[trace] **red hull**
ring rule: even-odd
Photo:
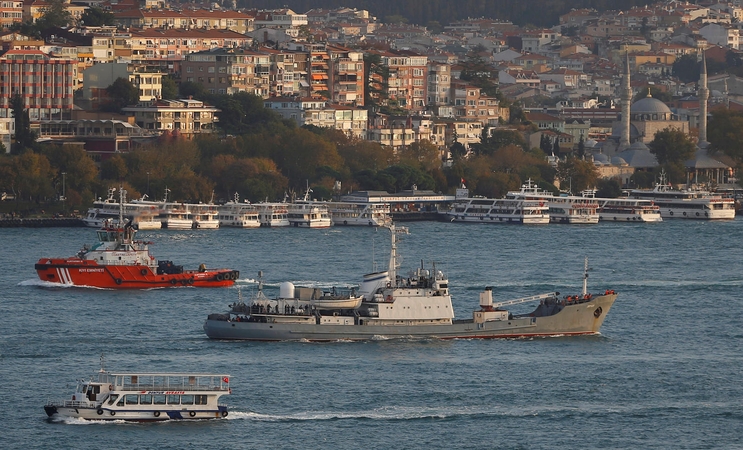
[[[99,265],[94,261],[75,258],[66,259],[62,258],[41,258],[35,267],[39,278],[43,281],[68,285],[116,289],[139,289],[183,286],[206,287],[227,287],[232,286],[239,275],[237,271],[226,269],[217,269],[202,271],[185,271],[173,274],[158,274],[149,267],[141,265]]]

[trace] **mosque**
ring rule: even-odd
[[[632,103],[632,91],[630,85],[630,75],[629,58],[627,54],[623,73],[621,100],[622,110],[621,120],[612,124],[612,137],[601,145],[601,154],[594,154],[594,160],[597,165],[612,165],[629,167],[635,170],[652,170],[659,165],[655,157],[646,145],[652,141],[657,132],[669,128],[676,129],[689,134],[689,123],[678,118],[665,103],[651,96],[649,90],[646,97]],[[695,158],[685,163],[687,170],[687,183],[691,184],[701,178],[714,181],[719,184],[725,183],[732,172],[731,167],[707,155],[707,101],[709,97],[707,78],[706,59],[703,58],[698,90],[699,106],[699,136]],[[628,172],[623,171],[622,181],[625,185],[629,180]],[[623,112],[629,110],[629,115]]]

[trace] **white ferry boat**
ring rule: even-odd
[[[666,180],[665,173],[661,173],[659,181],[653,189],[635,189],[630,191],[629,198],[651,200],[660,207],[660,213],[663,218],[670,218],[708,220],[735,219],[735,200],[721,195],[706,191],[692,190],[675,190]]]
[[[288,218],[290,226],[306,228],[327,228],[331,226],[331,220],[328,208],[323,202],[317,202],[309,200],[309,194],[313,191],[308,187],[305,193],[303,200],[299,200],[288,204]]]
[[[497,199],[482,197],[469,197],[469,191],[463,183],[456,191],[456,200],[446,213],[446,217],[452,222],[497,223],[542,224],[549,223],[548,205],[542,200],[518,199],[513,198]]]
[[[192,223],[192,227],[195,229],[215,229],[219,228],[220,222],[218,218],[218,210],[216,205],[210,203],[208,204],[189,204],[190,216]]]
[[[59,401],[48,401],[44,408],[49,418],[72,418],[89,420],[158,421],[189,419],[215,419],[228,417],[227,406],[220,402],[221,396],[231,394],[230,376],[225,374],[177,373],[110,373],[101,368],[97,375],[92,377],[87,381],[79,381],[75,390],[67,399]]]
[[[226,203],[217,208],[218,213],[217,218],[221,227],[256,228],[262,226],[259,217],[259,213],[256,205],[250,204],[247,200],[241,204],[239,201],[239,194],[235,192],[234,200]]]
[[[161,222],[157,217],[159,213],[159,207],[153,202],[144,202],[144,195],[142,199],[124,203],[124,216],[127,220],[131,219],[135,227],[140,230],[148,230],[161,228]],[[116,188],[109,188],[106,200],[100,198],[94,202],[93,207],[89,208],[83,221],[86,226],[100,228],[109,220],[118,219],[119,215],[119,204],[118,200],[114,199]]]
[[[605,198],[595,197],[595,190],[587,190],[582,192],[582,196],[596,201],[599,206],[599,221],[616,222],[662,222],[659,206],[654,204],[652,200],[645,200],[622,197],[618,198]]]
[[[372,203],[366,202],[362,203],[352,202],[324,202],[328,209],[331,219],[332,225],[357,226],[383,226],[391,220],[389,204]]]
[[[512,191],[507,194],[505,198],[527,200],[535,200],[545,202],[548,206],[549,219],[551,223],[584,224],[595,224],[599,222],[598,203],[593,200],[578,196],[564,195],[556,196],[549,192],[542,191],[529,178],[519,191]]]
[[[288,203],[284,202],[264,202],[256,204],[259,221],[261,227],[283,227],[291,225],[288,219]]]

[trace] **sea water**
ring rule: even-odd
[[[425,449],[736,448],[743,446],[742,257],[743,219],[719,222],[667,221],[657,224],[624,224],[520,226],[425,222],[405,224],[411,231],[399,244],[403,274],[423,264],[448,274],[457,319],[470,317],[483,287],[492,286],[496,301],[553,291],[576,295],[582,288],[584,257],[589,257],[589,291],[615,290],[620,294],[598,336],[495,340],[377,340],[366,342],[229,342],[208,340],[201,327],[208,314],[227,311],[227,305],[254,292],[259,271],[263,271],[268,296],[276,294],[281,281],[321,287],[358,285],[364,273],[386,269],[389,256],[389,231],[367,227],[340,227],[320,230],[287,228],[141,232],[139,238],[152,241],[153,255],[193,269],[202,264],[240,270],[240,279],[234,288],[207,289],[191,288],[122,291],[48,286],[38,280],[32,266],[41,256],[70,256],[95,238],[92,228],[0,229],[0,318],[0,448],[165,448]],[[70,396],[76,380],[97,372],[103,353],[108,371],[230,373],[233,394],[223,398],[231,410],[227,420],[131,424],[46,419],[43,404]],[[527,305],[512,310],[524,313]]]

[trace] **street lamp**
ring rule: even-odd
[[[63,206],[63,213],[67,212],[66,211],[66,203],[65,205],[66,199],[65,193],[66,187],[66,172],[62,172],[63,182],[63,192],[62,196]]]

